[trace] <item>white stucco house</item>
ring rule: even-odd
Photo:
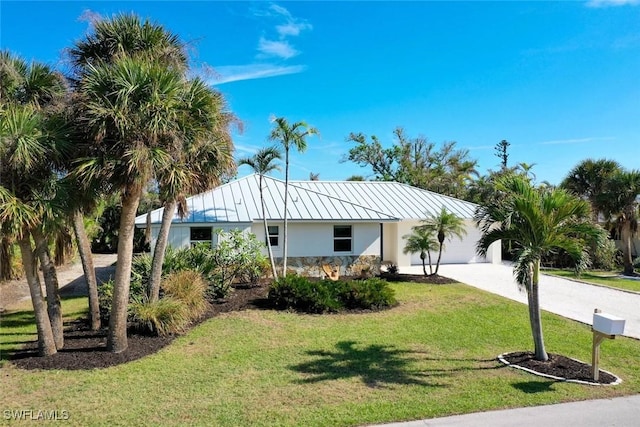
[[[493,244],[485,258],[477,256],[475,248],[480,232],[472,220],[476,204],[395,182],[357,181],[290,181],[288,208],[288,266],[299,272],[303,271],[307,274],[321,274],[320,266],[324,263],[339,265],[342,274],[356,273],[359,268],[368,267],[378,272],[381,262],[388,261],[402,267],[420,264],[419,254],[404,254],[404,235],[410,234],[412,227],[431,214],[437,214],[443,207],[465,220],[467,233],[463,240],[446,241],[441,263],[473,263],[488,262],[497,263],[501,261],[500,242]],[[174,217],[169,236],[169,245],[176,248],[204,241],[215,244],[215,229],[238,229],[253,233],[261,240],[266,242],[260,202],[259,176],[254,174],[233,181],[206,192],[188,198],[188,215],[184,218]],[[283,257],[283,215],[285,182],[265,175],[262,181],[270,239],[275,258]],[[151,211],[151,247],[155,246],[163,209]],[[147,214],[136,217],[136,226],[144,229],[147,225]]]

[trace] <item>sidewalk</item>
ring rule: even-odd
[[[399,423],[385,424],[386,427],[483,427],[487,426],[496,427],[510,427],[514,426],[523,427],[562,427],[569,426],[592,427],[606,427],[610,426],[623,427],[631,427],[640,425],[640,395],[609,399],[595,400],[507,410],[493,411]]]

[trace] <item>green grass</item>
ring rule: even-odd
[[[624,338],[604,342],[601,351],[601,367],[623,377],[623,384],[613,387],[597,387],[555,382],[500,365],[494,358],[502,352],[532,348],[526,306],[462,285],[431,286],[394,283],[400,305],[384,312],[362,314],[304,315],[285,312],[254,310],[220,315],[200,325],[158,353],[125,365],[93,371],[22,371],[7,363],[2,369],[1,409],[67,410],[73,425],[162,425],[341,426],[400,421],[474,412],[640,393],[640,367],[636,360],[640,350],[640,341]],[[543,322],[548,351],[590,361],[591,333],[588,326],[544,312]],[[25,311],[5,314],[0,335],[3,350],[11,350],[35,336],[31,317]],[[65,309],[77,314],[86,302],[79,300],[64,301]]]
[[[546,274],[569,278],[593,284],[631,291],[640,292],[640,280],[624,279],[618,277],[618,273],[601,271],[590,271],[584,272],[579,276],[577,276],[574,270],[546,269],[542,272]]]

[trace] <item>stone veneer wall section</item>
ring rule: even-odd
[[[309,277],[324,277],[325,275],[321,266],[325,264],[338,267],[340,276],[351,276],[376,275],[380,273],[381,258],[376,255],[365,255],[359,256],[355,256],[332,256],[294,257],[288,257],[287,262],[287,272]],[[275,258],[276,264],[281,267],[282,265],[282,258]]]

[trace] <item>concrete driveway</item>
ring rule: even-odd
[[[545,275],[540,275],[540,303],[542,309],[572,319],[591,325],[594,309],[598,308],[607,313],[626,319],[625,331],[624,335],[635,338],[640,339],[640,294],[621,291],[599,286],[590,285],[569,280]],[[513,270],[510,265],[500,264],[453,264],[440,266],[439,274],[480,289],[526,304],[526,294],[519,291],[513,275]],[[404,268],[401,272],[422,274],[422,266],[414,266],[409,268]]]

